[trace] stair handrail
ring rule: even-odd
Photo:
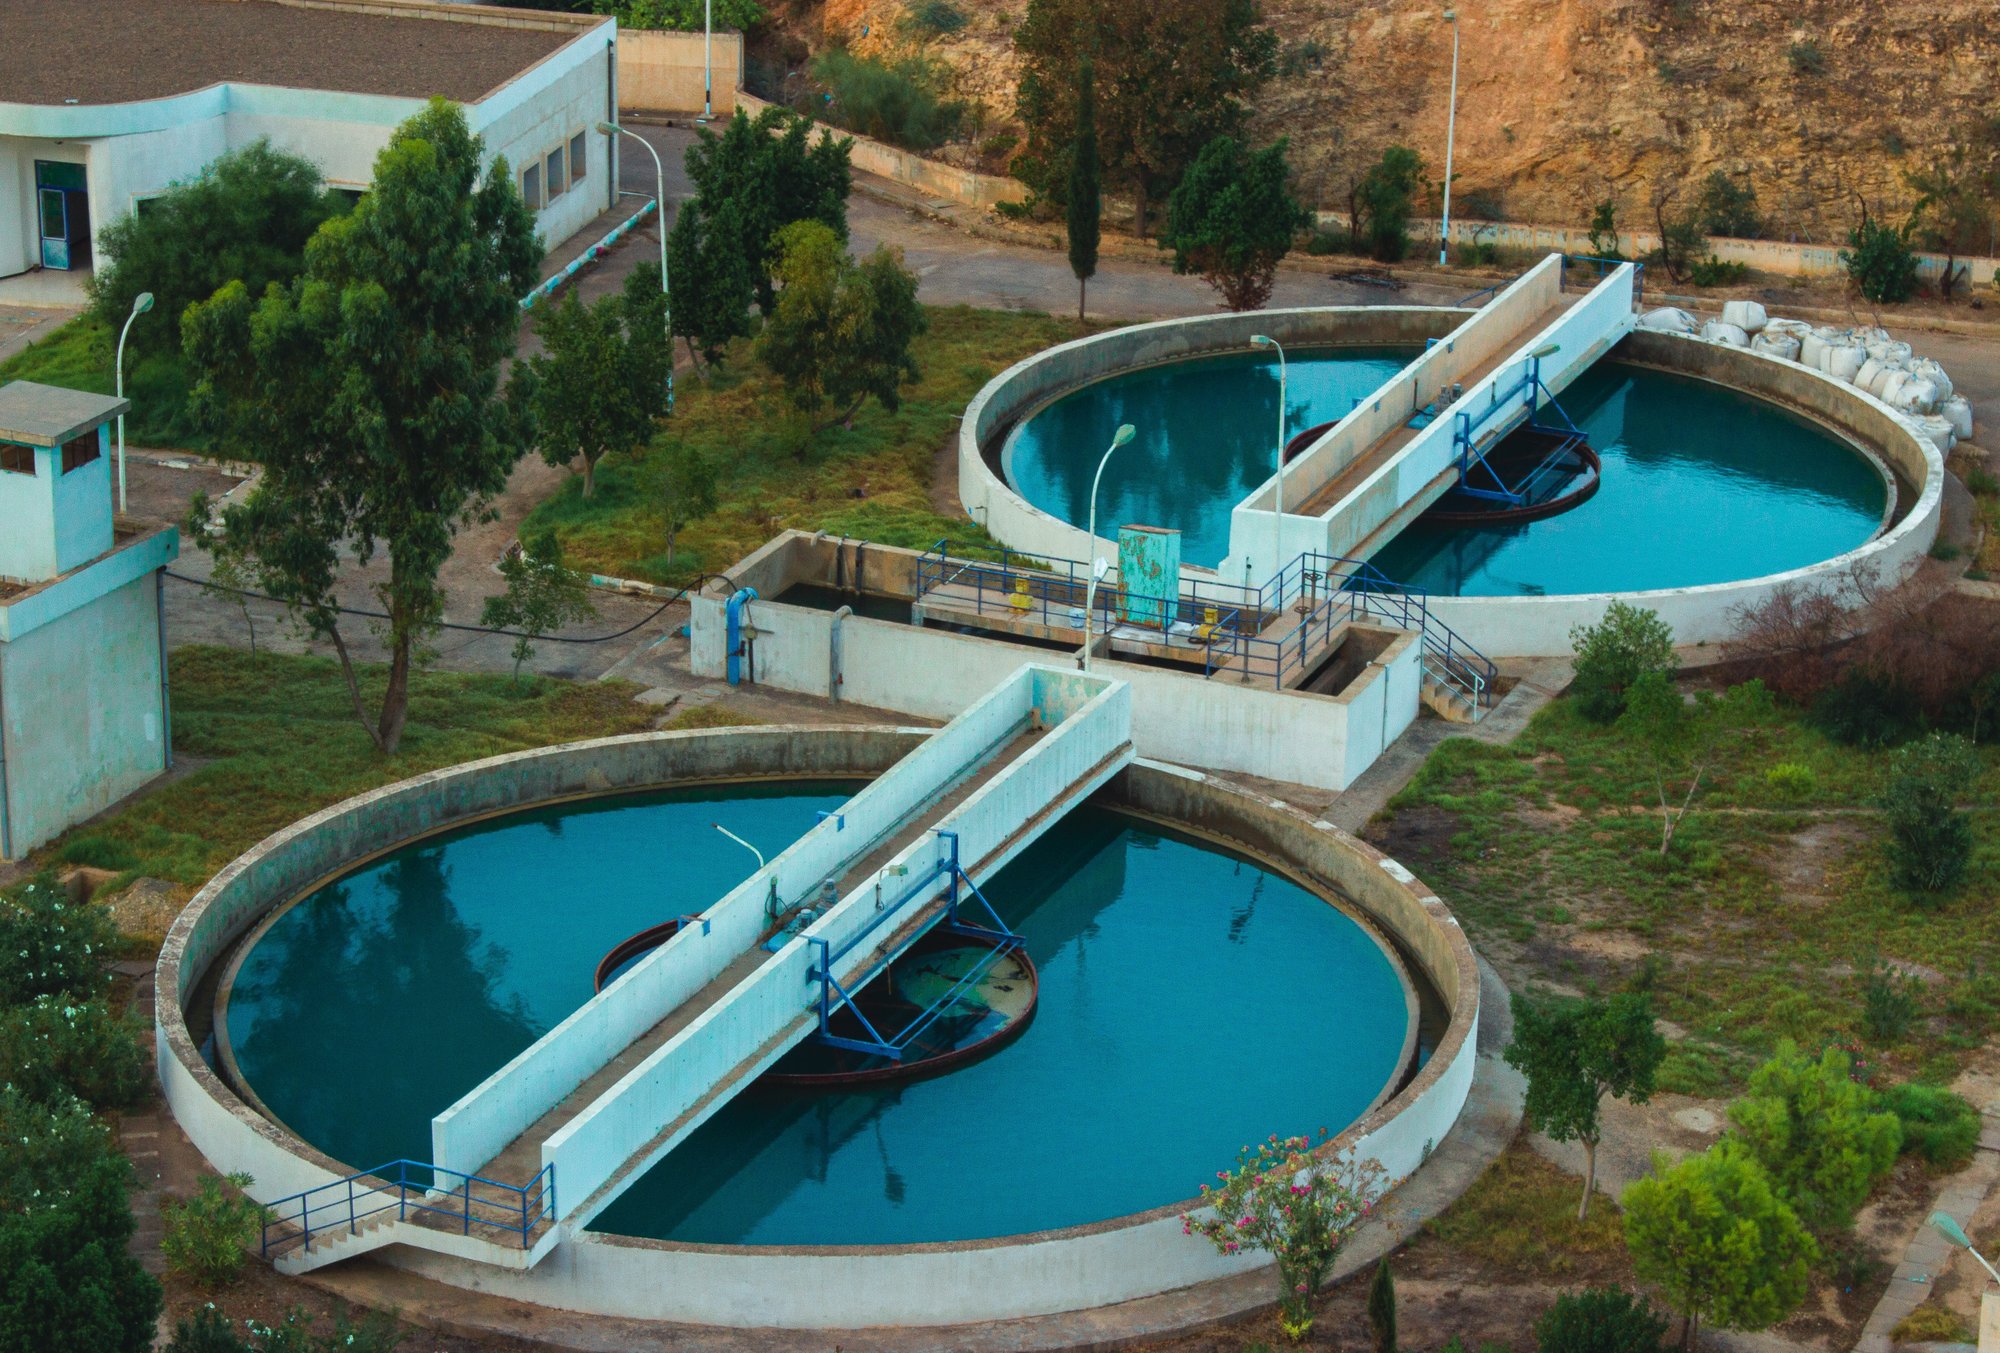
[[[555,1201],[554,1165],[545,1165],[527,1184],[515,1185],[442,1167],[429,1162],[400,1159],[265,1204],[259,1252],[267,1259],[310,1244],[316,1234],[344,1230],[351,1235],[360,1233],[361,1223],[393,1211],[397,1221],[434,1216],[460,1222],[461,1234],[470,1235],[473,1226],[517,1236],[525,1250],[535,1229],[553,1216]],[[474,1184],[501,1193],[501,1200],[474,1195]],[[489,1208],[491,1215],[475,1216],[475,1208]]]

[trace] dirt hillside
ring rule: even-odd
[[[1581,224],[1595,201],[1612,198],[1629,226],[1650,221],[1653,198],[1720,169],[1751,181],[1775,238],[1833,239],[1854,220],[1858,201],[1898,210],[1910,199],[1902,175],[2000,112],[2000,12],[1990,0],[1736,0],[1457,0],[1462,42],[1455,198],[1497,203],[1508,220]],[[1442,0],[1266,0],[1267,17],[1282,39],[1282,74],[1257,99],[1254,130],[1261,138],[1289,134],[1303,184],[1322,206],[1343,206],[1351,178],[1392,142],[1415,145],[1436,174],[1443,163],[1451,39]],[[1010,42],[1027,0],[952,0],[968,21],[963,30],[925,45],[953,68],[961,95],[983,106],[982,138],[1009,129],[1017,64]],[[821,0],[793,11],[793,28],[813,46],[840,38],[864,50],[908,47],[907,0]]]

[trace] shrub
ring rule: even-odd
[[[1347,230],[1334,226],[1318,225],[1312,230],[1303,247],[1305,253],[1312,256],[1325,256],[1348,252],[1352,247],[1352,240]]]
[[[1957,1314],[1939,1305],[1927,1303],[1918,1307],[1900,1321],[1891,1332],[1891,1338],[1895,1343],[1936,1342],[1958,1343],[1971,1341],[1973,1334]]]
[[[1880,1045],[1892,1044],[1903,1037],[1917,1017],[1921,984],[1916,977],[1904,974],[1887,963],[1876,961],[1870,963],[1862,979],[1862,1007],[1863,1029],[1870,1041]]]
[[[1849,235],[1848,248],[1841,252],[1840,261],[1851,282],[1865,299],[1873,303],[1898,303],[1909,299],[1917,290],[1918,260],[1905,231],[1865,217]]]
[[[1744,1149],[1767,1172],[1779,1195],[1808,1229],[1822,1235],[1846,1231],[1872,1188],[1892,1167],[1900,1146],[1900,1127],[1894,1115],[1878,1110],[1874,1093],[1851,1077],[1851,1061],[1843,1050],[1828,1047],[1817,1060],[1805,1056],[1788,1040],[1783,1040],[1772,1058],[1751,1075],[1748,1094],[1730,1105],[1727,1113],[1735,1129],[1730,1140]]]
[[[1794,74],[1807,77],[1817,77],[1826,73],[1827,65],[1825,54],[1816,39],[1808,38],[1791,42],[1788,51],[1788,62]]]
[[[1981,1115],[1967,1100],[1946,1088],[1917,1084],[1905,1084],[1892,1087],[1880,1095],[1881,1107],[1895,1114],[1902,1126],[1902,1152],[1922,1159],[1929,1168],[1941,1172],[1954,1171],[1971,1162],[1981,1133]]]
[[[1642,1298],[1618,1288],[1592,1288],[1561,1295],[1536,1324],[1537,1353],[1658,1353],[1670,1322]]]
[[[244,1322],[251,1340],[247,1347],[254,1353],[391,1353],[403,1340],[391,1318],[380,1311],[369,1311],[357,1325],[344,1310],[334,1314],[331,1330],[318,1330],[316,1317],[302,1308],[293,1308],[277,1326],[262,1325],[252,1321]]]
[[[1608,199],[1595,204],[1588,228],[1588,241],[1593,256],[1609,260],[1622,260],[1625,256],[1620,252],[1614,202]]]
[[[1398,1353],[1396,1296],[1392,1271],[1386,1255],[1379,1260],[1367,1294],[1366,1310],[1373,1353]]]
[[[1809,721],[1833,741],[1850,746],[1870,748],[1892,747],[1916,735],[1923,727],[1923,712],[1915,694],[1900,682],[1862,667],[1851,667],[1813,700]]]
[[[202,1177],[195,1197],[183,1201],[167,1200],[162,1205],[164,1232],[160,1248],[168,1266],[175,1273],[206,1289],[232,1284],[240,1274],[248,1247],[258,1241],[267,1211],[241,1192],[253,1183],[249,1174],[235,1173],[225,1181],[209,1174]]]
[[[131,1166],[112,1143],[109,1129],[75,1099],[53,1105],[36,1102],[12,1088],[0,1087],[0,1350],[87,1349],[95,1353],[142,1353],[152,1347],[155,1321],[161,1302],[159,1287],[127,1249],[134,1229],[129,1203]]]
[[[1936,894],[1951,890],[1964,877],[1972,853],[1972,830],[1968,817],[1957,808],[1957,799],[1975,782],[1980,765],[1972,743],[1955,735],[1935,734],[1899,750],[1891,761],[1890,776],[1878,802],[1888,817],[1892,835],[1889,854],[1899,884],[1912,891]]]
[[[593,0],[590,5],[565,5],[561,8],[589,8],[600,14],[617,16],[620,27],[677,31],[701,31],[711,9],[703,0]],[[762,22],[766,14],[756,0],[712,0],[712,17],[715,27],[744,31]]]
[[[1695,286],[1710,287],[1733,285],[1740,283],[1748,277],[1748,265],[1738,262],[1721,260],[1712,254],[1706,258],[1694,261],[1688,268],[1689,279]]]
[[[907,30],[921,37],[946,36],[960,32],[967,27],[969,20],[964,10],[950,0],[920,0],[908,10],[903,22]]]
[[[234,1324],[212,1303],[205,1303],[200,1309],[176,1322],[173,1334],[164,1353],[254,1353],[252,1347],[237,1335]]]
[[[1766,783],[1783,798],[1798,800],[1810,796],[1818,787],[1816,775],[1810,767],[1796,763],[1785,762],[1770,767],[1765,774]]]
[[[33,1098],[54,1104],[74,1095],[99,1110],[129,1107],[142,1099],[149,1082],[148,1062],[140,1041],[141,1029],[135,1016],[115,1016],[102,1000],[75,1001],[67,997],[42,995],[27,1005],[0,1012],[0,1081]]]
[[[1611,723],[1624,712],[1626,691],[1642,677],[1655,671],[1670,676],[1676,668],[1671,630],[1653,611],[1613,601],[1599,624],[1572,628],[1569,636],[1577,658],[1570,693],[1581,713],[1596,723]]]
[[[1754,187],[1746,181],[1740,183],[1725,172],[1716,169],[1704,181],[1697,208],[1702,228],[1709,234],[1735,238],[1757,238],[1763,230]]]
[[[1365,240],[1371,256],[1379,262],[1401,261],[1410,250],[1408,229],[1415,197],[1422,180],[1423,162],[1416,150],[1403,146],[1390,146],[1366,172],[1355,189],[1354,232],[1357,240]]]
[[[40,875],[0,902],[0,954],[7,958],[0,966],[0,1005],[9,1006],[29,1002],[39,995],[68,994],[81,1000],[101,991],[106,982],[105,964],[114,950],[117,932],[111,913],[103,905],[72,903],[66,890],[50,875]]]
[[[889,61],[858,55],[841,48],[831,48],[814,59],[811,66],[812,77],[825,88],[828,98],[825,109],[828,119],[849,130],[911,150],[929,150],[957,136],[968,111],[966,103],[944,97],[948,73],[940,63],[926,57],[913,55]]]

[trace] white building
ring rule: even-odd
[[[459,102],[489,153],[504,156],[552,247],[616,203],[615,151],[595,125],[616,118],[616,23],[604,18],[492,7],[391,0],[0,0],[0,214],[0,278],[36,270],[89,270],[102,227],[233,149],[262,138],[316,162],[330,186],[362,191],[392,130],[437,95]]]
[[[0,386],[0,860],[15,859],[118,800],[172,764],[161,572],[178,554],[177,529],[113,518],[108,423],[130,404],[111,397],[21,381]]]

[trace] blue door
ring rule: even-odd
[[[91,238],[85,166],[64,162],[36,161],[37,209],[42,267],[67,271],[89,267]]]

